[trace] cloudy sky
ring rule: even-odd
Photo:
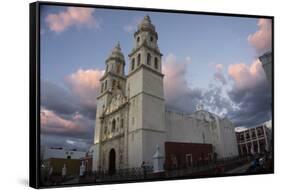
[[[117,42],[120,41],[122,50],[126,58],[126,68],[128,68],[128,55],[133,46],[133,35],[137,25],[145,15],[149,15],[158,32],[160,49],[163,54],[162,62],[163,66],[166,108],[191,113],[195,110],[195,106],[200,102],[204,104],[204,108],[223,117],[227,116],[236,126],[247,127],[261,123],[271,118],[271,96],[264,72],[258,57],[271,49],[271,20],[263,18],[247,18],[200,15],[117,10],[55,6],[42,6],[40,20],[41,52],[41,139],[42,145],[55,146],[61,146],[86,150],[89,146],[93,139],[95,120],[96,98],[99,87],[99,79],[104,71],[106,59]]]

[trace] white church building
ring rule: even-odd
[[[127,168],[141,167],[143,163],[153,166],[153,157],[157,146],[159,150],[158,154],[163,155],[164,165],[167,167],[188,166],[196,164],[216,158],[221,158],[237,156],[238,152],[237,143],[233,124],[226,118],[221,118],[214,114],[204,110],[202,105],[197,107],[196,111],[190,115],[168,111],[165,110],[165,101],[163,85],[163,77],[161,59],[162,55],[157,43],[158,37],[155,27],[152,23],[149,16],[145,16],[139,25],[134,35],[135,44],[129,56],[130,64],[129,62],[128,74],[125,74],[125,60],[119,44],[113,49],[111,54],[106,60],[106,69],[104,75],[100,80],[101,86],[100,92],[97,98],[97,103],[96,120],[94,142],[92,147],[94,152],[93,157],[93,171],[102,170],[115,170]]]

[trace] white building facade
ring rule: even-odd
[[[272,121],[270,120],[268,121],[258,125],[247,128],[242,129],[236,128],[236,134],[238,146],[239,155],[243,156],[252,154],[259,154],[272,151]]]
[[[158,37],[155,27],[151,22],[149,16],[145,16],[134,35],[135,44],[129,56],[130,61],[128,74],[125,76],[125,60],[119,44],[113,49],[111,54],[106,61],[106,69],[104,75],[100,80],[101,84],[101,89],[97,99],[97,103],[96,122],[93,149],[93,170],[109,170],[138,167],[145,163],[152,166],[153,159],[156,149],[163,155],[165,155],[165,142],[172,142],[205,143],[212,144],[214,150],[220,158],[238,155],[237,143],[233,125],[227,118],[222,119],[217,116],[202,109],[198,109],[194,114],[188,115],[165,111],[165,104],[163,84],[163,78],[161,58],[162,56],[157,43]]]

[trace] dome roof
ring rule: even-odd
[[[111,53],[111,54],[108,59],[114,58],[118,58],[124,60],[124,56],[122,52],[121,51],[120,43],[118,42],[117,44],[113,49]]]
[[[138,30],[147,29],[151,29],[149,30],[155,31],[155,27],[151,22],[150,18],[147,14],[143,19],[138,26]]]

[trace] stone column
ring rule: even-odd
[[[265,150],[268,151],[269,149],[268,141],[266,132],[264,124],[263,127],[262,127],[265,141]]]
[[[260,155],[260,146],[259,139],[257,131],[257,128],[255,128],[256,137],[257,141],[258,148],[258,152]]]

